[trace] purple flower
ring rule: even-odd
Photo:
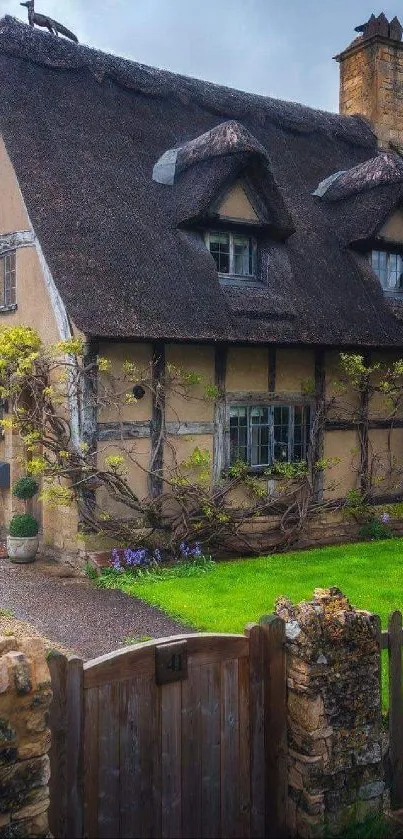
[[[386,525],[390,523],[391,517],[388,512],[383,512],[380,517],[381,522]]]

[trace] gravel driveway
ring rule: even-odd
[[[92,658],[112,651],[122,646],[125,637],[139,637],[145,635],[155,638],[183,633],[187,629],[157,609],[119,591],[98,589],[85,577],[63,575],[70,573],[66,567],[50,562],[39,562],[29,565],[14,565],[6,559],[0,559],[0,609],[10,609],[17,619],[28,622],[47,638],[60,644],[86,659]]]

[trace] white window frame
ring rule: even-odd
[[[257,272],[257,243],[255,237],[247,233],[235,231],[223,230],[218,229],[205,232],[205,244],[210,253],[210,235],[227,235],[229,238],[229,272],[218,272],[219,276],[224,279],[233,277],[240,280],[251,281],[256,280]],[[236,273],[234,269],[235,263],[235,246],[234,237],[238,236],[249,239],[252,247],[252,273],[244,274]]]

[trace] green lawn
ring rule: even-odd
[[[272,611],[276,597],[285,595],[295,602],[312,597],[314,587],[338,586],[349,598],[353,605],[379,613],[384,627],[390,612],[403,607],[403,539],[389,540],[330,547],[237,561],[217,563],[211,572],[199,576],[179,577],[157,580],[138,580],[126,574],[118,580],[117,587],[130,594],[161,608],[166,612],[201,631],[242,632],[246,624]]]

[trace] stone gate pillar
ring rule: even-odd
[[[287,652],[289,779],[288,807],[290,834],[308,838],[339,834],[348,822],[362,822],[369,814],[381,812],[384,787],[381,748],[381,713],[379,631],[378,619],[370,614],[353,608],[337,588],[316,589],[313,600],[295,606],[285,599],[278,600],[276,611],[286,622]]]
[[[12,637],[0,637],[0,837],[7,839],[29,839],[49,836],[48,818],[49,796],[49,764],[50,732],[48,726],[48,710],[52,697],[49,672],[46,661],[44,645],[39,638],[19,639]]]

